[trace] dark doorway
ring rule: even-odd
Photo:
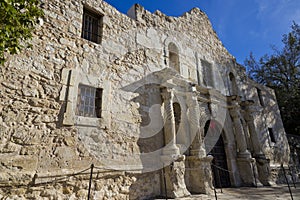
[[[230,187],[230,178],[227,165],[227,161],[223,138],[224,132],[222,127],[217,121],[213,120],[208,120],[205,125],[204,129],[205,143],[205,148],[209,156],[210,155],[214,157],[214,158],[212,162],[212,170],[214,178],[214,186],[218,188],[223,187]]]
[[[227,160],[225,151],[224,147],[224,143],[222,135],[221,134],[217,142],[214,147],[209,153],[210,156],[211,154],[214,158],[212,164],[212,170],[214,177],[214,185],[216,188],[225,187],[230,187],[230,178],[227,165]]]

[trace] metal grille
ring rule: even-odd
[[[100,118],[101,116],[102,95],[102,89],[98,88],[94,88],[89,86],[79,84],[78,90],[77,105],[76,114],[80,116],[91,117]]]
[[[83,24],[82,37],[88,40],[96,43],[100,43],[101,42],[102,34],[102,18],[103,16],[96,14],[86,9],[84,9],[83,20]]]

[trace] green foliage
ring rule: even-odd
[[[256,81],[274,89],[276,93],[277,99],[281,113],[286,132],[290,134],[300,134],[300,26],[294,22],[291,28],[293,29],[287,34],[283,35],[282,41],[284,45],[283,49],[279,50],[273,47],[273,55],[266,55],[260,58],[257,62],[251,52],[250,55],[245,61],[249,76]]]
[[[19,52],[25,46],[30,45],[25,41],[32,37],[32,33],[33,29],[38,17],[42,16],[42,11],[39,7],[39,0],[0,0],[0,61],[3,65],[5,58],[5,52],[11,54],[15,54]]]

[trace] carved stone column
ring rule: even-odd
[[[247,149],[247,145],[243,127],[241,121],[240,107],[236,98],[231,98],[232,107],[230,110],[230,114],[233,120],[233,123],[236,140],[237,147],[238,151],[237,156],[237,163],[240,173],[241,179],[243,183],[243,185],[248,186],[254,186],[257,181],[255,178],[255,170],[256,168],[255,163],[255,159],[252,158],[251,155]]]
[[[163,150],[163,155],[165,155],[169,157],[169,161],[176,160],[180,154],[178,146],[176,144],[176,137],[175,120],[174,116],[173,103],[174,91],[171,89],[163,88],[161,94],[163,98],[164,102],[164,134],[166,145]]]
[[[203,140],[201,132],[202,132],[200,124],[200,116],[207,114],[201,110],[200,110],[197,96],[196,92],[194,92],[189,95],[187,99],[188,109],[188,119],[190,131],[190,137],[192,141],[191,140],[190,155],[198,157],[203,157],[207,155],[203,146]]]
[[[188,169],[186,173],[186,181],[187,187],[190,192],[200,194],[200,193],[211,194],[213,193],[212,179],[211,164],[213,157],[206,157],[206,152],[203,146],[203,140],[201,132],[203,131],[201,126],[203,122],[201,120],[205,114],[206,116],[204,104],[200,110],[197,94],[194,90],[187,98],[188,109],[188,113],[190,132],[190,136],[192,140],[192,144],[190,148],[190,156],[188,156],[186,161],[186,165]]]
[[[244,105],[246,109],[245,108],[245,113],[244,117],[248,127],[250,135],[252,146],[253,146],[254,156],[258,155],[262,155],[261,147],[257,132],[256,132],[253,115],[253,110],[249,107],[255,102],[251,103],[250,101],[246,101],[248,102],[243,102],[243,106]]]
[[[258,172],[258,177],[262,184],[266,186],[267,186],[271,185],[270,180],[270,160],[266,158],[264,154],[261,149],[261,145],[259,139],[258,134],[255,127],[253,114],[254,116],[255,111],[252,106],[255,103],[252,101],[246,101],[242,103],[245,107],[245,120],[249,129],[250,135],[251,140],[254,152],[253,156],[256,160],[256,164]]]
[[[234,130],[236,138],[237,147],[239,151],[239,154],[249,154],[250,156],[249,150],[248,152],[247,147],[246,139],[245,137],[243,127],[240,118],[239,106],[237,104],[232,108],[230,110],[230,114],[233,120]]]
[[[180,154],[179,149],[176,144],[176,134],[174,112],[173,107],[173,103],[174,91],[171,89],[163,88],[161,94],[163,98],[164,102],[164,130],[166,146],[163,148],[162,152],[161,161],[163,162],[164,170],[164,177],[166,188],[165,188],[167,192],[166,196],[172,198],[176,198],[188,196],[190,195],[189,191],[186,188],[185,181],[184,176],[185,178],[185,156]]]

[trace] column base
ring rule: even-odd
[[[190,152],[191,156],[196,157],[202,158],[206,157],[206,152],[204,148],[202,147],[198,148],[200,149],[194,149],[190,150]]]
[[[189,191],[187,190],[184,177],[185,177],[185,156],[179,156],[181,157],[177,160],[173,162],[168,166],[164,168],[164,173],[166,184],[165,182],[167,194],[163,195],[169,198],[179,198],[189,196],[191,195]],[[163,192],[165,191],[164,189]]]
[[[259,181],[258,176],[255,160],[256,159],[252,158],[250,153],[248,152],[244,152],[246,153],[238,153],[237,160],[237,165],[239,169],[240,175],[243,185],[244,186],[248,186],[250,187],[255,186],[262,186],[261,182]]]
[[[271,176],[270,167],[270,160],[265,157],[265,155],[263,155],[255,157],[256,161],[256,164],[258,172],[258,177],[261,183],[265,186],[270,186],[274,184],[270,181],[270,174]]]
[[[172,162],[179,159],[181,155],[180,156],[180,151],[178,147],[176,146],[178,145],[173,144],[168,146],[167,146],[163,148],[162,153],[161,159],[164,165],[165,166],[169,165]]]
[[[213,157],[212,156],[204,157],[201,158],[196,156],[188,156],[186,162],[189,169],[186,173],[186,181],[188,190],[192,193],[197,194],[212,194],[214,193],[213,189],[212,178],[211,163],[213,159]]]

